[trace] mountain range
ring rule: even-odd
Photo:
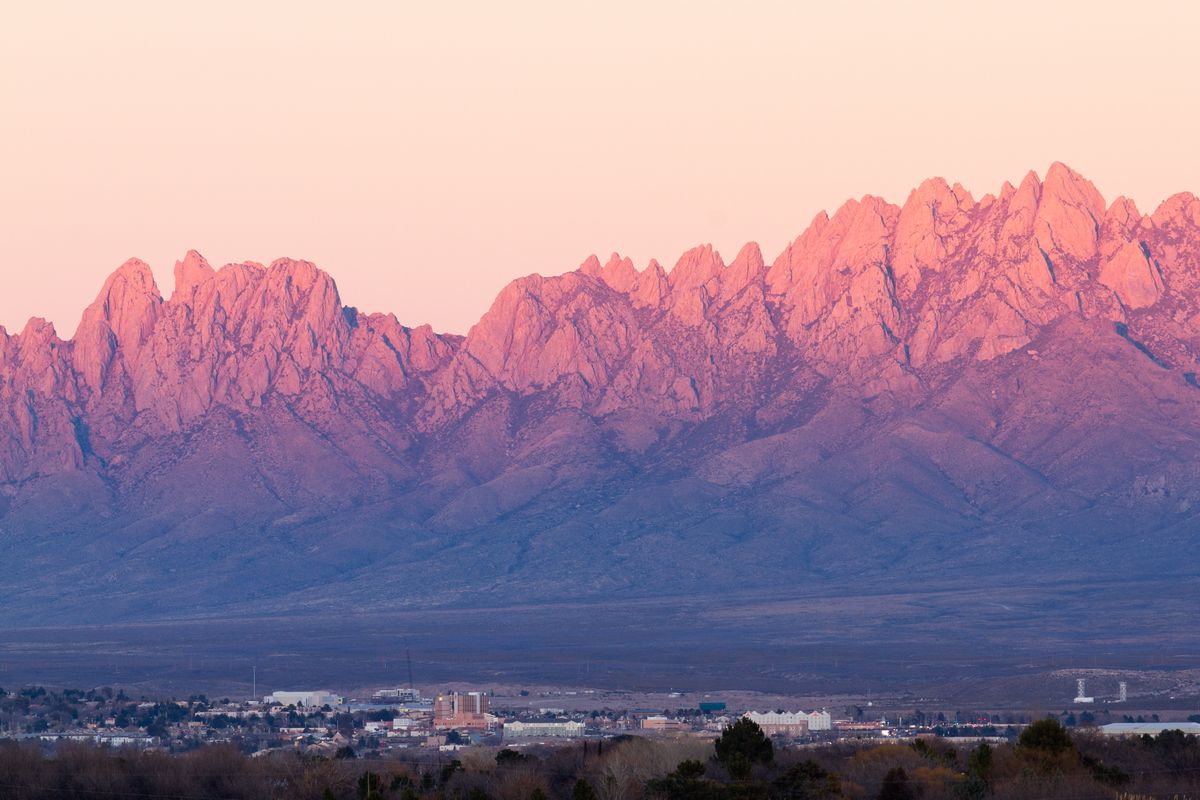
[[[464,337],[345,306],[330,275],[300,259],[212,267],[194,250],[175,265],[173,292],[164,298],[145,262],[131,259],[110,276],[68,341],[39,318],[0,340],[0,620],[50,623],[511,604],[736,594],[789,596],[811,590],[887,592],[912,587],[994,587],[1043,582],[1083,584],[1194,579],[1200,491],[1200,199],[1183,192],[1146,215],[1125,197],[1107,203],[1090,182],[1061,163],[980,199],[940,179],[926,180],[899,207],[870,195],[817,218],[770,263],[749,243],[728,262],[709,245],[686,251],[672,267],[590,257],[571,273],[515,279]]]

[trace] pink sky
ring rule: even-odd
[[[1195,3],[735,3],[691,2],[521,3],[23,3],[7,10],[0,34],[0,99],[4,120],[0,165],[0,324],[18,331],[30,315],[47,316],[68,336],[107,274],[131,255],[148,260],[168,295],[174,260],[195,247],[215,264],[289,256],[313,260],[336,277],[345,302],[369,311],[393,311],[404,322],[464,333],[506,282],[521,274],[571,270],[591,252],[673,262],[683,249],[709,241],[730,258],[746,240],[759,241],[770,259],[818,213],[869,191],[900,203],[912,187],[933,174],[963,183],[978,196],[1060,159],[1094,180],[1107,199],[1126,193],[1145,211],[1178,190],[1200,191],[1200,109],[1197,105],[1195,39],[1200,19]]]

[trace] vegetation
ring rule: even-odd
[[[398,758],[316,757],[283,751],[250,757],[229,745],[211,746],[180,754],[98,748],[88,745],[61,744],[51,750],[34,743],[0,743],[0,796],[8,800],[93,800],[104,797],[151,797],[217,800],[965,800],[1200,796],[1200,739],[1177,732],[1127,739],[1106,738],[1086,729],[1068,730],[1056,721],[1029,726],[1015,744],[961,746],[934,737],[909,743],[841,743],[815,748],[778,748],[749,726],[731,725],[715,743],[689,738],[654,740],[632,737],[607,741],[602,749],[582,744],[514,749],[470,748],[447,754],[411,751]]]
[[[722,764],[733,778],[740,780],[748,779],[754,764],[769,764],[773,760],[774,754],[773,744],[758,725],[748,718],[742,717],[725,728],[721,736],[715,743],[715,754],[717,761]]]

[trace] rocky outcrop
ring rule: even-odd
[[[1145,339],[1167,338],[1182,373],[1196,358],[1191,332],[1199,295],[1194,277],[1200,200],[1180,194],[1146,217],[1123,197],[1107,208],[1091,183],[1059,163],[1040,181],[1035,174],[980,200],[938,178],[924,182],[899,208],[873,196],[849,202],[831,216],[822,214],[767,267],[757,246],[750,243],[728,264],[710,245],[685,252],[669,272],[653,262],[642,271],[616,253],[604,264],[592,256],[578,270],[556,277],[527,276],[509,285],[465,339],[404,326],[392,317],[343,308],[332,279],[308,262],[282,259],[268,266],[246,263],[215,270],[194,250],[175,265],[175,291],[164,301],[146,264],[131,259],[108,279],[69,343],[34,322],[20,336],[4,336],[6,439],[0,474],[11,480],[36,470],[78,469],[87,456],[74,431],[87,429],[90,438],[113,442],[135,429],[145,438],[188,430],[218,407],[242,412],[311,395],[327,398],[326,409],[305,405],[316,416],[349,406],[372,407],[394,427],[432,434],[458,422],[496,393],[554,395],[556,403],[602,416],[627,411],[697,421],[736,407],[749,414],[761,410],[765,383],[780,393],[792,374],[801,387],[826,381],[851,386],[867,397],[884,393],[902,404],[920,402],[949,364],[994,359],[1025,346],[1063,317],[1104,318],[1129,326]]]
[[[324,408],[310,410],[318,417],[347,405],[397,402],[413,384],[448,360],[458,339],[434,334],[429,327],[406,328],[389,315],[364,315],[341,305],[333,279],[308,262],[281,259],[268,266],[235,263],[215,272],[194,250],[175,266],[176,288],[169,300],[163,300],[147,265],[135,259],[124,264],[107,280],[95,302],[86,309],[73,341],[61,342],[50,326],[34,319],[18,337],[5,336],[0,358],[6,426],[0,474],[10,481],[82,466],[90,454],[119,455],[124,445],[137,445],[196,427],[218,408],[244,413],[278,400],[295,404],[308,393],[325,397]]]
[[[374,508],[368,542],[403,542],[430,530],[434,549],[457,536],[513,535],[527,558],[557,545],[534,532],[574,530],[584,508],[618,534],[653,536],[658,530],[741,530],[749,525],[791,542],[799,533],[964,531],[1010,519],[1048,520],[1065,509],[1130,523],[1123,509],[1153,507],[1153,525],[1178,525],[1200,502],[1200,199],[1181,193],[1147,216],[1122,197],[1107,205],[1087,179],[1059,164],[980,199],[938,178],[924,182],[899,206],[869,195],[818,217],[770,263],[753,243],[728,260],[708,244],[688,251],[668,270],[653,261],[641,268],[617,254],[552,278],[533,274],[510,283],[466,336],[447,335],[343,306],[331,276],[300,259],[212,267],[194,250],[175,265],[173,292],[164,300],[146,264],[132,259],[110,276],[69,342],[35,319],[16,335],[0,332],[0,538],[62,515],[62,535],[110,519],[114,536],[188,542],[244,525],[290,542],[292,529],[316,531],[307,547],[322,548]],[[647,551],[674,558],[671,546],[642,542]]]

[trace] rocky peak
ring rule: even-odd
[[[139,362],[157,323],[163,301],[149,266],[139,259],[130,259],[114,272],[106,281],[97,299],[85,310],[75,335],[75,367],[82,375],[86,384],[95,392],[101,392],[116,360],[123,362],[132,370]]]
[[[1034,234],[1041,250],[1049,254],[1065,255],[1077,262],[1086,262],[1096,255],[1101,223],[1105,215],[1105,202],[1092,183],[1060,162],[1056,162],[1050,167],[1042,187],[1042,194],[1034,220]]]
[[[113,331],[121,344],[140,345],[152,330],[162,298],[148,265],[139,259],[130,259],[115,271],[106,281],[97,299],[84,311],[81,327],[104,323]]]
[[[735,297],[751,285],[761,283],[765,273],[765,264],[761,250],[758,244],[754,242],[750,242],[743,246],[733,261],[725,271],[721,283],[720,296],[722,300],[727,301]]]
[[[604,266],[597,274],[603,281],[617,291],[629,295],[637,286],[639,275],[630,258],[623,258],[615,251]]]
[[[1170,197],[1157,208],[1152,216],[1152,220],[1155,226],[1166,228],[1172,227],[1186,229],[1190,227],[1200,226],[1200,201],[1191,192],[1181,192]]]
[[[61,343],[53,323],[41,317],[31,317],[16,337],[22,355],[36,354],[38,350],[55,346]]]
[[[953,190],[943,179],[935,178],[924,182],[912,192],[900,211],[897,221],[892,266],[898,294],[902,297],[912,296],[926,272],[939,272],[947,263],[947,256],[961,247],[960,234],[970,223],[974,204],[969,194],[960,185]]]
[[[553,277],[533,275],[509,283],[465,339],[401,325],[394,317],[343,308],[334,279],[309,262],[293,259],[227,265],[216,271],[194,250],[175,264],[175,291],[165,304],[146,264],[132,259],[114,273],[85,313],[73,343],[60,343],[50,327],[32,323],[17,337],[0,331],[0,355],[15,398],[32,388],[64,398],[63,419],[87,419],[98,440],[132,431],[183,430],[222,406],[244,414],[276,402],[330,420],[354,407],[379,409],[415,430],[442,431],[497,397],[547,395],[546,401],[600,415],[635,410],[665,419],[677,414],[693,419],[763,396],[764,378],[798,404],[785,385],[802,373],[851,393],[922,398],[942,366],[986,362],[1015,352],[1065,318],[1118,321],[1134,336],[1175,343],[1154,358],[1190,370],[1200,361],[1200,286],[1200,201],[1190,194],[1175,195],[1147,219],[1123,197],[1106,206],[1092,184],[1058,163],[1040,181],[1035,172],[977,203],[963,187],[935,178],[920,184],[899,207],[872,196],[847,202],[831,216],[822,212],[767,268],[759,246],[747,243],[728,266],[711,244],[690,249],[669,272],[653,259],[641,272],[620,254],[586,259],[576,271]],[[791,413],[783,400],[772,418]]]
[[[719,253],[713,249],[712,244],[705,244],[693,248],[682,254],[669,274],[669,281],[673,291],[683,291],[704,285],[716,277],[725,266]]]
[[[197,287],[201,286],[214,278],[216,274],[205,258],[195,250],[189,250],[181,261],[177,261],[174,268],[175,287],[170,302],[180,302],[189,303]]]

